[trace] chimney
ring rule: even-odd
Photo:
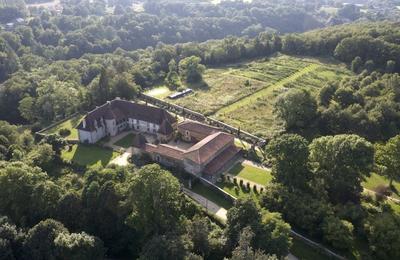
[[[83,128],[86,128],[86,118],[84,118],[83,121]]]

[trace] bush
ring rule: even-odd
[[[242,179],[240,181],[240,186],[243,187],[243,183],[244,183]]]
[[[236,186],[237,184],[237,178],[233,178],[233,182]]]
[[[246,185],[247,189],[248,190],[250,191],[250,183],[248,181]]]
[[[63,137],[66,137],[70,135],[71,133],[71,131],[69,129],[63,128],[59,130],[59,135]]]
[[[253,188],[253,190],[256,194],[257,192],[257,185],[254,185]]]

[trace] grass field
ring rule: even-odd
[[[73,145],[71,151],[63,151],[61,156],[65,160],[70,161],[82,166],[89,166],[87,167],[96,166],[106,166],[108,163],[119,155],[118,153],[113,151],[110,149],[101,148],[97,146],[93,146],[80,144],[78,145]]]
[[[237,163],[234,167],[229,170],[228,173],[235,176],[257,183],[261,185],[266,185],[272,180],[272,176],[270,171],[255,167],[241,163]]]
[[[132,146],[133,142],[133,141],[135,134],[131,133],[129,133],[129,134],[120,139],[116,142],[115,141],[114,145],[119,146],[124,148],[128,148]]]
[[[386,178],[375,173],[374,173],[364,182],[363,183],[363,187],[370,190],[376,191],[376,189],[380,186],[388,186],[389,184],[389,180]],[[399,197],[400,191],[400,183],[394,181],[393,184],[396,190],[397,190],[397,195],[394,191],[391,195],[391,197],[395,198],[400,199],[400,195]]]
[[[70,135],[66,136],[65,138],[69,140],[78,140],[78,132],[76,128],[75,128],[80,122],[83,117],[82,115],[78,115],[66,121],[51,128],[44,132],[46,134],[59,134],[59,130],[63,129],[67,129],[71,131]]]
[[[201,88],[192,87],[196,93],[172,102],[174,103],[211,116],[250,132],[259,136],[268,137],[282,130],[281,124],[273,116],[273,105],[277,96],[290,88],[303,88],[310,89],[314,93],[328,81],[339,79],[352,74],[343,64],[339,64],[333,60],[321,60],[283,55],[278,55],[271,58],[233,64],[222,67],[207,69],[204,75],[204,80],[208,86]]]

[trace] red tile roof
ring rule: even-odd
[[[187,150],[185,154],[185,158],[187,158],[194,162],[199,164],[203,164],[207,162],[218,152],[223,148],[228,145],[234,141],[234,137],[229,134],[221,132],[217,132],[217,133],[210,135]]]
[[[231,160],[239,153],[241,149],[236,147],[233,145],[231,146],[225,150],[210,162],[205,168],[203,172],[207,175],[213,175],[217,173]]]

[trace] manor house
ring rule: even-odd
[[[166,166],[182,168],[187,172],[200,177],[204,177],[213,182],[217,180],[221,172],[227,168],[236,160],[240,153],[240,149],[235,146],[233,135],[223,132],[218,128],[194,121],[186,120],[178,123],[177,118],[173,116],[165,110],[160,108],[123,100],[117,99],[110,101],[88,113],[82,120],[77,128],[80,142],[85,143],[95,143],[101,139],[108,136],[115,136],[123,131],[132,130],[136,133],[133,142],[133,151],[137,154],[147,154],[155,161]],[[178,142],[184,142],[185,146],[179,146]],[[151,143],[148,139],[156,140]]]

